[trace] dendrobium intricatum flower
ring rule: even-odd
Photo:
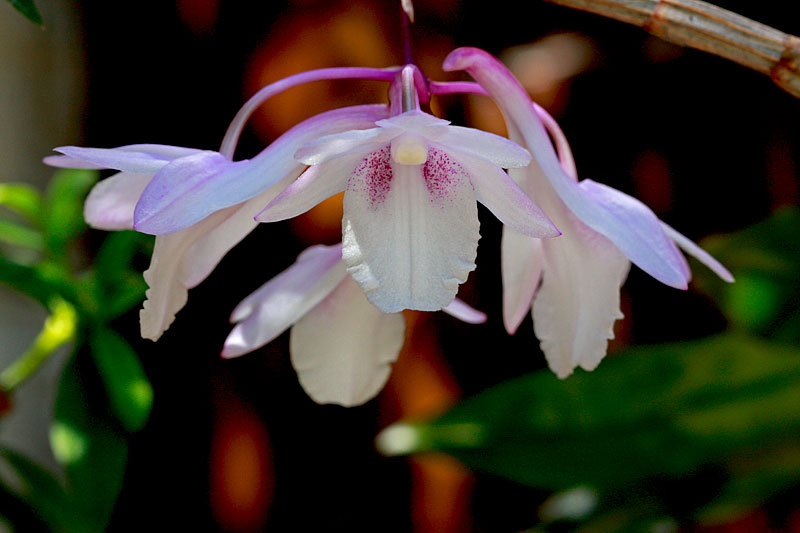
[[[461,48],[452,52],[444,62],[445,70],[466,70],[497,103],[505,116],[510,138],[528,149],[533,154],[533,163],[524,169],[513,169],[508,172],[552,219],[563,235],[556,239],[531,239],[506,226],[502,244],[502,268],[504,288],[504,321],[509,334],[514,332],[532,305],[534,329],[550,367],[560,377],[565,378],[578,366],[592,371],[606,354],[607,340],[613,338],[613,323],[621,317],[619,291],[632,262],[659,281],[676,288],[685,289],[691,277],[688,265],[675,243],[705,264],[726,281],[734,281],[729,272],[708,254],[686,238],[661,222],[643,203],[621,192],[590,180],[577,181],[573,162],[565,138],[553,120],[531,102],[530,97],[505,66],[484,51],[472,48]],[[543,115],[563,159],[558,159],[539,115]]]
[[[296,159],[312,166],[271,203],[256,219],[267,222],[295,217],[334,194],[344,191],[343,243],[342,258],[352,276],[375,306],[387,313],[408,309],[432,311],[441,309],[452,302],[460,285],[473,269],[479,235],[476,199],[489,208],[502,222],[528,237],[547,238],[560,234],[551,222],[502,169],[528,166],[530,159],[528,152],[505,138],[478,130],[456,126],[414,108],[375,123],[376,128],[323,136],[307,144],[295,154]],[[414,88],[411,67],[403,70],[403,93],[412,92]]]
[[[346,406],[360,405],[372,398],[382,389],[390,374],[391,367],[404,343],[405,322],[401,313],[383,313],[367,301],[364,294],[346,271],[340,245],[332,246],[314,246],[301,253],[294,264],[247,297],[234,309],[230,320],[236,324],[225,342],[221,356],[229,358],[251,352],[270,342],[290,327],[290,355],[300,383],[309,396],[318,403],[333,403]],[[486,316],[456,299],[445,311],[467,322],[478,323],[485,321]]]
[[[484,203],[505,225],[502,246],[505,326],[513,334],[533,302],[534,328],[551,368],[562,378],[579,366],[591,371],[604,355],[614,322],[619,316],[619,289],[632,262],[665,284],[684,289],[691,274],[674,241],[730,281],[730,274],[697,246],[659,221],[647,207],[625,194],[589,180],[577,182],[568,146],[555,122],[536,106],[505,67],[481,50],[464,48],[452,52],[445,62],[445,70],[467,70],[477,82],[438,83],[427,80],[414,65],[385,69],[335,68],[297,74],[263,88],[244,105],[231,124],[219,152],[158,145],[136,145],[110,149],[58,148],[63,155],[46,158],[49,165],[115,169],[121,172],[99,183],[88,196],[85,213],[91,226],[108,229],[132,229],[157,235],[153,259],[144,277],[150,287],[141,317],[142,336],[157,340],[186,302],[188,289],[204,280],[223,256],[258,224],[295,217],[332,195],[344,191],[342,245],[311,247],[295,264],[242,301],[231,316],[236,325],[224,345],[223,357],[233,357],[258,349],[291,326],[290,352],[301,383],[314,400],[355,406],[374,396],[383,387],[403,342],[403,309],[449,312],[468,322],[480,322],[486,317],[454,298],[460,285],[474,268],[479,232],[476,202]],[[344,77],[390,82],[390,104],[356,106],[322,113],[294,127],[251,160],[233,161],[235,147],[245,122],[265,99],[297,84]],[[449,123],[420,110],[431,94],[488,93],[506,116],[510,139]],[[559,148],[559,162],[540,115]]]

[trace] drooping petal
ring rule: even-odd
[[[527,166],[531,160],[531,155],[526,149],[503,137],[476,129],[457,126],[450,126],[447,130],[446,134],[436,139],[437,143],[444,145],[450,150],[461,152],[490,161],[501,168],[515,168]]]
[[[282,180],[266,191],[240,205],[221,210],[227,213],[227,217],[206,233],[198,238],[194,244],[188,249],[184,262],[185,284],[188,288],[193,288],[207,277],[230,249],[236,245],[259,224],[253,218],[264,206],[270,202],[287,186],[295,180],[304,167],[298,165],[295,169]]]
[[[528,168],[533,172],[541,171],[561,199],[578,219],[613,242],[632,262],[663,283],[678,288],[687,288],[687,274],[685,262],[673,245],[665,245],[659,234],[652,226],[653,212],[647,214],[639,208],[621,213],[614,211],[615,203],[600,204],[564,172],[556,155],[545,129],[531,104],[528,94],[506,67],[486,52],[473,48],[458,48],[448,56],[444,64],[445,71],[466,70],[487,90],[504,113],[511,139],[522,143],[532,154],[534,159]],[[636,221],[646,223],[646,230],[630,224],[633,214]]]
[[[108,168],[138,174],[154,174],[171,160],[159,154],[149,152],[131,151],[124,148],[113,148],[109,149],[68,146],[55,148],[54,150],[72,158],[96,165],[96,168]]]
[[[711,255],[689,239],[667,224],[662,222],[662,226],[667,236],[671,239],[682,249],[687,253],[695,258],[719,276],[723,280],[732,284],[735,280],[731,273]]]
[[[508,333],[513,335],[530,310],[533,299],[540,281],[544,263],[542,240],[523,235],[506,226],[503,230],[501,245],[501,268],[503,288],[503,319],[505,328]]]
[[[90,192],[84,205],[84,217],[89,225],[94,228],[108,230],[128,230],[133,229],[133,220],[134,208],[146,186],[152,178],[152,174],[135,174],[127,172],[120,172],[97,183]]]
[[[450,304],[442,308],[442,311],[466,323],[473,324],[480,324],[485,323],[488,318],[486,314],[473,308],[458,298],[455,298]]]
[[[620,311],[620,288],[626,278],[630,264],[627,258],[603,236],[576,220],[573,226],[565,229],[563,237],[541,241],[544,253],[545,265],[541,284],[533,303],[534,330],[551,370],[564,379],[578,366],[592,371],[606,354],[608,339],[613,339],[613,323],[623,315]]]
[[[257,214],[255,218],[259,222],[274,222],[293,218],[309,210],[326,199],[345,190],[349,176],[356,167],[368,156],[371,148],[355,149],[352,153],[340,156],[308,168],[303,174]]]
[[[347,275],[345,268],[341,261],[341,247],[337,246],[316,246],[309,249],[298,257],[297,262],[247,297],[234,310],[230,319],[238,323],[225,341],[222,356],[228,358],[239,356],[263,346],[274,339],[331,294]]]
[[[685,259],[674,243],[665,233],[661,222],[649,208],[638,200],[613,188],[587,179],[580,182],[579,186],[596,204],[605,208],[615,218],[615,224],[629,228],[625,234],[618,234],[615,243],[625,254],[641,268],[663,282],[675,271],[679,271],[684,281],[680,284],[672,284],[677,288],[685,289],[691,274]]]
[[[351,279],[345,278],[331,294],[295,324],[290,333],[290,345],[291,359],[302,387],[313,400],[321,404],[331,403],[350,407],[362,404],[376,396],[386,383],[391,371],[391,365],[396,359],[404,341],[405,322],[401,313],[389,314],[382,313],[369,303],[360,289]]]
[[[520,188],[504,171],[487,160],[462,153],[453,153],[452,158],[460,163],[468,173],[478,201],[485,205],[504,224],[518,232],[532,237],[543,238],[557,237],[561,233],[536,204]]]
[[[355,281],[361,286],[370,301],[383,312],[396,312],[403,309],[438,310],[452,302],[459,286],[473,269],[479,235],[475,194],[466,171],[445,153],[433,148],[429,150],[427,162],[422,165],[393,164],[388,147],[374,153],[355,170],[349,179],[344,199],[343,238],[343,259]]]
[[[196,198],[196,189],[194,189],[195,195],[181,194],[186,184],[206,180],[218,176],[224,169],[239,165],[246,165],[247,162],[233,163],[217,152],[205,151],[190,156],[176,159],[157,172],[144,191],[140,200],[136,206],[134,214],[134,228],[138,231],[155,235],[163,235],[179,231],[202,219],[217,209],[208,210],[207,206]],[[208,197],[206,204],[215,204],[215,198]],[[180,204],[182,210],[169,209],[176,204]],[[186,224],[187,219],[192,221]]]
[[[185,175],[177,165],[158,174],[142,196],[141,218],[137,214],[136,221],[137,230],[154,233],[179,230],[188,227],[214,212],[249,200],[279,182],[298,165],[293,154],[307,142],[322,135],[374,126],[374,122],[388,115],[388,108],[384,105],[367,105],[339,109],[320,114],[299,124],[284,134],[252,160],[225,164],[210,156],[202,161],[194,173]],[[187,163],[183,163],[182,168],[188,168]]]
[[[285,183],[280,182],[274,187],[245,203],[217,211],[191,227],[172,234],[156,237],[156,244],[149,269],[144,274],[149,287],[140,317],[142,337],[157,340],[173,321],[177,312],[186,304],[188,289],[195,286],[205,279],[228,251],[245,237],[257,225],[252,216],[265,203],[275,197]],[[293,179],[297,174],[291,174],[286,177],[287,181]],[[298,166],[294,172],[299,172],[302,167]]]

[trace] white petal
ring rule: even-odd
[[[508,333],[513,335],[531,308],[533,299],[540,281],[544,264],[544,260],[541,240],[523,235],[507,227],[503,231],[501,245],[501,266],[503,289],[503,319],[505,328]]]
[[[184,282],[189,289],[196,286],[206,278],[221,260],[227,252],[237,244],[259,224],[254,219],[256,214],[290,184],[295,180],[304,167],[299,165],[279,182],[257,196],[240,205],[227,209],[228,216],[215,227],[197,239],[187,253],[184,270],[186,276]]]
[[[687,253],[695,258],[719,276],[720,278],[729,283],[734,283],[734,278],[728,270],[711,255],[689,239],[665,223],[661,222],[662,226],[667,236],[671,239]]]
[[[307,165],[316,165],[335,157],[368,144],[386,144],[402,132],[398,130],[377,127],[363,130],[354,130],[322,136],[306,144],[294,154],[296,160]]]
[[[452,157],[459,162],[468,173],[476,195],[477,200],[487,207],[501,222],[518,232],[531,237],[544,238],[557,237],[560,233],[553,223],[520,187],[499,167],[484,159],[464,154],[453,153]]]
[[[367,157],[369,150],[360,149],[349,154],[334,158],[321,164],[310,167],[296,180],[255,216],[256,220],[260,222],[273,222],[289,219],[304,213],[326,199],[345,190],[349,174]]]
[[[405,326],[402,314],[383,314],[369,303],[357,285],[347,278],[338,285],[334,292],[295,324],[290,333],[290,348],[292,364],[297,372],[299,381],[308,395],[319,404],[331,403],[347,406],[360,405],[373,398],[383,388],[391,372],[391,365],[396,359],[403,345]]]
[[[154,175],[150,174],[135,174],[127,172],[120,172],[97,183],[90,192],[84,205],[84,218],[91,227],[107,230],[124,230],[133,229],[133,215],[135,206],[145,188]]]
[[[473,269],[479,235],[475,196],[466,171],[443,152],[431,148],[425,165],[402,165],[391,162],[389,148],[373,154],[353,172],[349,180],[344,200],[343,241],[343,259],[355,281],[361,286],[370,301],[384,312],[395,312],[403,309],[438,310],[452,302],[459,286]]]
[[[341,260],[340,246],[315,246],[299,256],[297,262],[244,299],[232,313],[232,320],[239,322],[225,341],[222,356],[228,358],[235,357],[252,351],[266,344],[274,339],[317,305],[333,291],[347,275]]]
[[[415,133],[435,140],[446,134],[449,127],[450,122],[436,117],[420,110],[412,110],[389,118],[376,121],[376,124],[381,127],[393,130],[397,129],[407,132]]]
[[[455,298],[450,304],[441,309],[442,311],[466,323],[473,324],[481,324],[486,322],[487,318],[486,314],[473,308],[458,298]]]
[[[188,289],[195,286],[205,279],[228,251],[245,237],[257,224],[253,219],[253,214],[278,193],[287,183],[293,179],[302,167],[298,166],[294,173],[258,196],[240,205],[216,211],[201,221],[181,231],[156,237],[156,243],[150,266],[144,275],[149,287],[140,317],[142,337],[157,340],[173,321],[176,313],[187,303]]]
[[[527,166],[531,160],[531,154],[524,148],[506,138],[476,129],[456,126],[450,126],[445,135],[436,140],[439,144],[446,145],[447,149],[462,152],[488,160],[503,168],[514,168]]]
[[[541,241],[545,257],[545,265],[542,282],[533,304],[534,330],[551,369],[561,378],[568,377],[577,366],[592,371],[606,354],[608,339],[613,339],[613,323],[623,316],[620,310],[620,288],[629,270],[629,260],[608,239],[574,219],[574,227],[566,228],[563,237]]]

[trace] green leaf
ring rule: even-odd
[[[6,206],[13,211],[24,216],[31,222],[38,225],[40,220],[42,205],[42,198],[38,191],[33,187],[29,185],[21,183],[0,183],[0,205]]]
[[[80,522],[80,532],[104,531],[122,486],[127,458],[127,444],[125,439],[115,431],[104,408],[105,400],[93,394],[81,371],[81,355],[80,351],[69,361],[62,375],[55,407],[54,420],[50,430],[50,444],[55,457],[63,466],[66,474],[66,489],[69,502]]]
[[[153,389],[142,368],[137,355],[128,343],[111,329],[101,328],[93,332],[90,342],[91,351],[106,388],[113,411],[126,429],[131,432],[139,431],[145,424],[151,411],[153,399]]]
[[[102,304],[100,312],[107,320],[117,317],[142,301],[147,287],[140,273],[133,270],[131,265],[136,254],[144,251],[149,247],[152,237],[131,231],[115,232],[108,236],[100,250],[95,261],[95,272],[102,291]]]
[[[55,526],[60,525],[64,526],[73,520],[70,515],[70,510],[67,503],[64,488],[55,476],[44,468],[18,452],[10,449],[1,449],[0,456],[16,475],[18,483],[4,483],[8,486],[17,485],[14,491],[18,497],[26,503],[46,522],[51,525],[51,529],[69,530]]]
[[[35,24],[41,26],[43,23],[41,16],[33,1],[34,0],[8,0],[10,4],[29,20]]]
[[[42,277],[40,273],[39,269],[15,263],[0,256],[0,283],[4,283],[13,289],[30,296],[46,306],[55,297],[59,296],[59,286],[55,283]]]
[[[16,246],[37,250],[42,250],[42,236],[36,231],[13,222],[0,219],[0,242]]]
[[[778,210],[766,220],[736,233],[711,237],[701,243],[703,247],[728,267],[736,278],[736,282],[732,284],[724,283],[704,267],[693,268],[696,286],[715,300],[734,328],[751,331],[763,336],[774,336],[777,331],[782,329],[784,323],[796,315],[796,303],[800,297],[800,234],[797,230],[800,225],[800,209],[787,207]],[[787,339],[785,330],[781,338]]]
[[[716,495],[713,501],[702,509],[698,516],[704,525],[712,525],[728,523],[744,516],[760,506],[762,502],[778,492],[793,487],[800,478],[800,452],[793,441],[773,449],[767,449],[757,455],[747,457],[732,466],[733,474],[731,478]]]
[[[50,355],[63,344],[72,340],[78,327],[78,316],[76,310],[71,304],[60,298],[54,298],[48,306],[52,314],[45,320],[43,328],[27,351],[23,354],[10,366],[0,373],[0,387],[5,391],[11,391],[35,372]]]
[[[57,256],[65,256],[65,247],[85,230],[87,226],[83,216],[83,203],[88,192],[97,179],[98,174],[95,170],[76,169],[63,169],[55,173],[46,191],[43,216],[43,226],[45,241],[51,253]]]
[[[581,372],[562,382],[549,372],[534,373],[502,384],[460,404],[436,421],[391,426],[379,436],[378,445],[386,453],[406,453],[433,450],[449,453],[475,469],[490,472],[531,486],[561,490],[580,484],[613,491],[656,477],[682,477],[708,463],[725,461],[800,429],[800,349],[734,335],[724,335],[696,342],[632,349],[611,358],[590,374]]]

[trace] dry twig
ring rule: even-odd
[[[642,27],[649,32],[672,43],[695,48],[723,57],[768,75],[779,86],[794,96],[800,98],[800,38],[785,33],[732,12],[699,0],[546,0],[557,4],[598,14]]]

